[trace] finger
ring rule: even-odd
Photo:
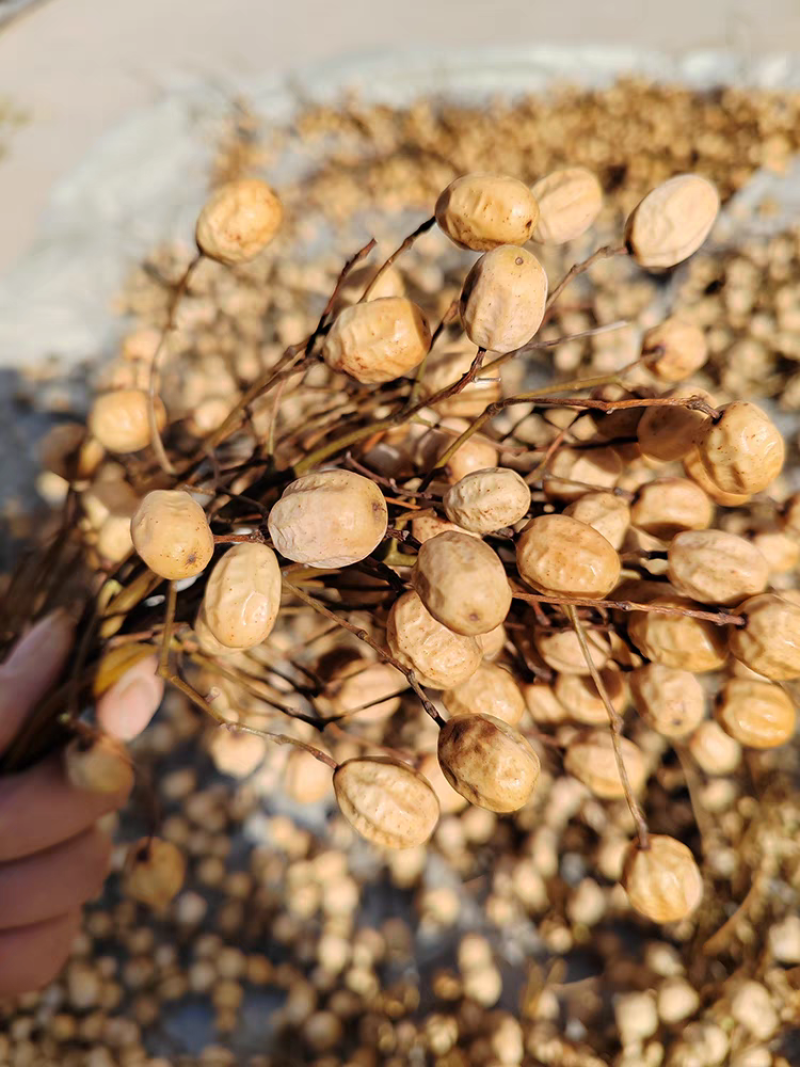
[[[8,929],[45,921],[71,910],[97,895],[107,874],[111,852],[111,840],[96,827],[81,835],[46,851],[37,853],[24,859],[0,865],[0,929]]]
[[[128,785],[115,794],[95,793],[73,787],[67,779],[61,756],[52,756],[24,772],[0,779],[0,863],[22,858],[47,849],[77,836],[92,827],[101,816],[124,805],[133,783],[133,770],[131,766]]]
[[[68,958],[74,940],[80,928],[81,912],[76,908],[47,921],[11,930],[0,932],[0,997],[11,997],[40,989],[55,978]]]
[[[164,682],[157,674],[158,662],[157,657],[153,656],[140,661],[100,698],[97,705],[97,719],[104,730],[123,741],[131,740],[144,730],[160,705],[164,690]]]
[[[0,667],[0,753],[6,748],[19,731],[25,719],[35,706],[56,684],[74,638],[74,622],[66,612],[58,611],[40,621],[16,645],[8,658]]]

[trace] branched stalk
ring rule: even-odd
[[[544,603],[567,607],[579,607],[602,608],[627,612],[649,612],[678,617],[689,617],[701,619],[719,625],[733,625],[740,626],[746,624],[744,616],[722,612],[713,612],[695,609],[627,601],[603,600],[573,597],[555,597],[549,594],[537,594],[514,591],[512,597],[531,603]]]
[[[624,763],[620,741],[623,728],[623,720],[611,702],[599,671],[593,661],[585,634],[574,605],[570,604],[564,607],[578,639],[583,656],[608,715],[613,747],[620,777],[628,806],[635,823],[641,850],[650,849],[649,833],[646,821],[631,788],[627,770]]]
[[[367,301],[381,279],[386,272],[403,253],[412,247],[418,238],[432,228],[436,221],[435,217],[430,217],[417,227],[388,258],[379,269],[366,288],[359,302]]]
[[[546,304],[546,311],[550,310],[566,287],[578,276],[586,271],[598,261],[615,256],[629,254],[625,244],[618,246],[604,246],[598,249],[585,260],[572,266],[564,277],[549,295]]]

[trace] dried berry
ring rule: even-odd
[[[348,760],[339,766],[333,776],[334,789],[340,809],[349,822],[362,836],[381,847],[396,848],[410,848],[423,843],[432,835],[439,817],[439,805],[433,788],[423,776],[405,763],[389,757],[370,756]]]
[[[767,488],[780,472],[784,464],[785,450],[783,438],[766,413],[749,401],[736,401],[722,407],[719,421],[708,420],[698,431],[696,442],[699,458],[708,476],[723,492],[737,494],[752,494]]]
[[[603,536],[617,552],[621,548],[630,524],[631,515],[629,506],[623,498],[612,493],[599,491],[585,493],[564,509],[564,514],[590,526]]]
[[[776,594],[762,593],[747,600],[738,607],[738,613],[745,616],[745,626],[731,627],[729,641],[730,651],[736,658],[754,671],[773,681],[789,680],[800,677],[800,606]]]
[[[442,697],[445,707],[452,716],[483,713],[488,714],[513,726],[519,722],[525,712],[525,702],[520,689],[510,672],[491,663],[482,663],[474,674],[468,679],[452,689],[445,691]]]
[[[637,425],[637,438],[643,455],[661,462],[667,462],[683,459],[694,450],[694,437],[707,418],[702,412],[683,406],[652,406],[645,408]],[[699,387],[679,387],[665,395],[669,398],[700,397],[713,407],[715,403],[713,396]]]
[[[317,473],[305,475],[290,484],[270,512],[268,522],[269,532],[276,550],[286,558],[323,569],[331,569],[348,566],[365,558],[376,548],[385,534],[388,522],[388,511],[382,493],[370,479],[346,470],[324,470]]]
[[[720,203],[716,188],[707,180],[697,175],[683,174],[667,180],[647,194],[630,215],[625,225],[625,240],[628,248],[640,266],[649,269],[664,269],[672,267],[689,257],[703,244],[717,217]]]
[[[708,720],[701,723],[690,737],[688,746],[692,756],[706,774],[722,776],[732,774],[740,764],[742,755],[741,747],[737,741],[726,733],[715,720]]]
[[[256,257],[272,240],[283,222],[283,209],[279,199],[267,183],[256,178],[244,178],[227,183],[213,193],[200,212],[196,228],[196,240],[199,248],[206,256],[228,265],[245,262]]]
[[[417,593],[410,591],[402,595],[393,605],[388,617],[386,633],[389,650],[401,665],[413,671],[421,684],[441,689],[450,689],[471,677],[480,666],[482,655],[481,648],[476,638],[455,633],[439,622],[430,614]]]
[[[546,305],[548,285],[547,275],[539,262],[533,254],[514,245],[503,245],[483,255],[474,265],[465,279],[461,295],[461,316],[467,336],[477,347],[500,353],[507,353],[520,348],[534,337],[543,319]]]
[[[668,477],[656,479],[644,485],[639,492],[631,508],[631,521],[632,525],[661,540],[669,540],[684,530],[704,530],[711,524],[714,512],[713,505],[702,488],[689,479]]]
[[[724,492],[711,478],[703,463],[697,448],[692,444],[691,450],[684,456],[683,463],[687,476],[701,487],[705,492],[716,504],[726,507],[737,507],[747,503],[750,498],[750,493],[732,493]]]
[[[723,665],[727,657],[725,631],[714,623],[686,615],[674,615],[653,611],[632,613],[628,625],[628,634],[636,646],[648,659],[666,666],[698,673],[717,669]],[[653,605],[692,610],[692,601],[676,596],[659,596],[649,602]]]
[[[194,576],[202,572],[213,556],[214,540],[203,508],[184,490],[154,490],[144,497],[131,522],[131,535],[134,547],[149,569],[164,578],[178,580]]]
[[[520,575],[528,584],[542,592],[568,596],[602,598],[612,590],[619,580],[620,562],[618,554],[607,540],[591,526],[563,514],[537,516],[526,526],[517,543],[516,550],[517,565]]]
[[[102,794],[126,794],[133,784],[133,771],[131,762],[121,742],[108,735],[101,735],[95,738],[87,739],[78,736],[70,742],[64,751],[64,766],[67,779],[75,788]]]
[[[367,384],[384,383],[407,374],[421,362],[427,353],[431,342],[431,334],[423,312],[415,303],[403,297],[386,297],[352,305],[340,312],[327,335],[323,348],[323,357],[332,370],[348,374],[359,382]]]
[[[228,648],[247,649],[261,643],[268,637],[275,623],[280,605],[281,589],[281,573],[275,553],[266,545],[255,543],[235,544],[215,565],[206,586],[203,604],[205,622],[216,639]]]
[[[622,798],[625,794],[614,748],[613,739],[609,730],[589,729],[580,732],[568,745],[564,762],[565,770],[587,786],[595,795],[604,799]],[[620,736],[619,741],[623,762],[632,791],[637,794],[643,790],[647,776],[643,757],[639,748],[626,738]]]
[[[511,592],[501,560],[488,545],[466,533],[442,533],[426,541],[420,548],[411,576],[412,585],[433,617],[458,634],[475,635],[488,633],[504,621],[511,604]]]
[[[426,400],[460,381],[470,369],[476,355],[475,345],[464,343],[431,356],[426,366],[421,393]],[[488,405],[498,400],[501,394],[500,383],[497,378],[488,375],[474,380],[453,395],[435,403],[433,407],[443,416],[456,416],[470,418],[480,415]]]
[[[522,245],[529,240],[539,217],[539,208],[534,196],[527,186],[519,180],[509,176],[479,172],[461,176],[449,184],[439,196],[434,210],[438,225],[449,238],[460,247],[482,252],[504,245]]]
[[[121,389],[99,395],[94,402],[88,421],[89,431],[104,448],[113,453],[125,453],[139,451],[151,443],[151,430],[149,418],[149,397],[144,391],[135,389]],[[156,397],[155,404],[156,419],[159,430],[165,426],[166,415],[162,402]]]
[[[657,923],[678,921],[691,915],[699,905],[703,894],[702,876],[690,850],[682,843],[671,837],[663,835],[650,835],[648,848],[642,848],[637,841],[630,845],[626,856],[622,881],[632,907],[646,917]]]
[[[532,233],[533,240],[544,243],[561,244],[581,236],[594,222],[602,207],[602,192],[599,182],[593,173],[584,167],[576,166],[554,171],[534,184],[531,191],[539,206],[539,219]]]
[[[578,638],[572,627],[562,630],[538,628],[533,632],[536,648],[545,663],[555,671],[581,675],[591,674]],[[610,645],[605,635],[595,630],[590,630],[586,635],[592,662],[596,668],[601,669],[605,666],[611,655]]]
[[[753,543],[732,533],[714,529],[682,532],[672,539],[668,552],[668,577],[677,592],[702,603],[726,605],[736,604],[745,598],[761,592],[766,588],[769,574],[767,562]]]
[[[486,714],[471,714],[451,718],[440,732],[438,748],[439,761],[447,780],[454,789],[471,803],[495,812],[508,812],[517,810],[526,804],[533,792],[540,773],[540,761],[530,744],[523,735],[501,720]]]
[[[703,720],[705,713],[705,696],[703,688],[696,676],[689,671],[670,667],[657,663],[650,663],[631,672],[629,679],[633,704],[644,720],[659,733],[666,737],[683,737],[693,732]]]
[[[464,477],[444,493],[443,503],[448,519],[466,531],[481,534],[491,533],[513,525],[526,515],[530,507],[530,489],[520,475],[507,468],[494,467],[472,472]]]
[[[708,357],[708,349],[704,333],[700,328],[673,315],[645,333],[642,342],[642,357],[646,364],[656,377],[665,382],[677,382],[688,378],[704,365]]]
[[[796,723],[796,711],[793,702],[780,686],[751,679],[732,678],[724,686],[715,709],[715,715],[723,729],[744,746],[760,749],[774,748],[785,743],[794,735]]]
[[[554,684],[554,695],[563,707],[569,718],[577,722],[588,725],[599,725],[608,723],[608,711],[593,679],[589,676],[570,674],[558,674]],[[624,674],[614,667],[604,669],[601,673],[601,680],[613,708],[620,714],[624,711],[628,703],[628,691]]]
[[[144,837],[132,846],[127,862],[124,880],[124,889],[127,896],[134,900],[155,908],[164,907],[175,897],[181,888],[185,877],[185,861],[179,849],[171,842],[155,837]]]

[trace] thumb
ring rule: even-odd
[[[74,622],[67,612],[59,610],[39,621],[14,647],[8,658],[0,667],[0,753],[5,750],[20,730],[26,718],[38,703],[56,684],[62,671],[74,638]]]
[[[160,705],[164,690],[164,682],[157,674],[158,661],[156,656],[150,656],[137,663],[98,700],[96,712],[99,724],[108,733],[123,741],[130,741],[145,729]]]

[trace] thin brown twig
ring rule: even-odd
[[[387,259],[378,270],[366,288],[358,303],[367,301],[382,277],[402,254],[413,246],[416,240],[430,229],[435,223],[435,217],[430,217],[417,227]]]
[[[602,608],[627,612],[650,612],[679,617],[693,617],[719,625],[728,625],[743,626],[746,621],[744,616],[722,612],[712,612],[699,609],[683,608],[666,605],[633,602],[570,597],[556,597],[549,594],[537,594],[513,591],[513,597],[533,604],[544,603],[567,607],[571,606],[578,607]]]
[[[645,850],[650,848],[648,827],[643,814],[634,796],[623,758],[620,741],[623,728],[623,720],[614,707],[609,697],[602,678],[593,660],[583,628],[574,605],[569,604],[564,608],[578,639],[584,659],[599,694],[608,714],[612,741],[619,774],[628,806],[636,826],[640,849]]]
[[[549,294],[546,305],[546,312],[550,310],[566,287],[578,276],[583,273],[600,260],[619,255],[628,254],[627,246],[623,244],[619,246],[604,246],[598,249],[585,260],[572,266],[555,288]]]

